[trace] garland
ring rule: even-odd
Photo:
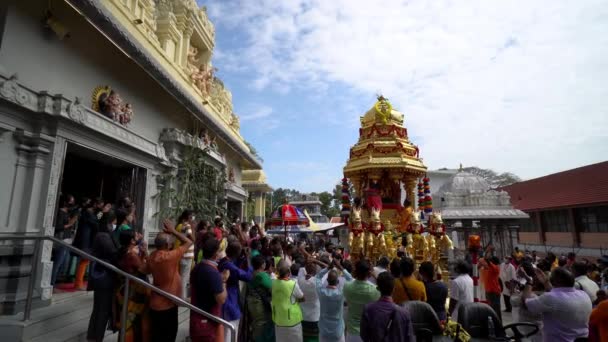
[[[432,198],[430,194],[430,186],[429,182],[430,180],[426,175],[423,179],[424,195],[424,213],[430,213],[433,211],[432,202]]]

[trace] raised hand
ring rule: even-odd
[[[226,269],[222,272],[222,280],[223,282],[227,282],[228,279],[230,275],[230,270]]]
[[[172,234],[176,233],[175,227],[173,223],[168,219],[164,219],[163,222],[163,230],[165,233]]]

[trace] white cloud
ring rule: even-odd
[[[244,114],[240,116],[241,120],[244,121],[258,119],[269,117],[273,112],[273,110],[271,107],[264,105],[260,105],[255,108],[248,113]]]
[[[333,83],[345,85],[354,92],[372,95],[380,90],[404,113],[410,135],[422,136],[421,153],[429,167],[454,166],[460,163],[516,172],[524,177],[533,177],[607,158],[608,132],[608,5],[602,0],[562,1],[433,1],[361,0],[225,1],[209,4],[210,14],[216,18],[215,24],[243,30],[247,38],[240,49],[223,52],[255,75],[253,88],[292,91],[323,92]],[[359,114],[369,109],[360,107]]]

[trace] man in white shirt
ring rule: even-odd
[[[512,312],[511,302],[510,297],[511,299],[512,286],[511,284],[512,280],[516,278],[516,272],[515,268],[512,263],[512,256],[506,256],[504,262],[500,266],[500,274],[499,276],[502,282],[503,286],[502,293],[506,309],[505,312]]]
[[[468,275],[471,267],[465,260],[459,260],[454,269],[457,276],[450,283],[450,302],[448,311],[453,321],[457,321],[458,310],[460,305],[474,302],[474,294],[473,279]]]
[[[378,260],[377,264],[378,265],[374,267],[373,266],[372,277],[370,277],[368,281],[369,281],[375,285],[376,284],[376,280],[381,273],[388,271],[389,263],[390,265],[390,261],[385,255]]]
[[[315,331],[318,337],[318,323],[320,315],[320,305],[316,287],[317,264],[310,262],[308,262],[305,267],[300,268],[297,278],[298,285],[302,291],[306,300],[300,304],[303,317],[302,328],[303,326],[303,334],[305,338],[309,335],[314,335]]]
[[[580,262],[575,262],[572,267],[575,278],[575,289],[581,290],[585,292],[589,297],[592,303],[597,299],[597,293],[599,290],[599,286],[592,280],[587,276],[588,267],[587,264]]]

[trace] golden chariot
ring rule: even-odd
[[[425,177],[427,169],[419,155],[419,148],[410,141],[407,130],[404,126],[404,115],[393,108],[386,98],[379,96],[375,105],[362,116],[358,142],[350,150],[350,155],[344,170],[344,177],[351,181],[357,196],[350,207],[349,221],[349,252],[354,259],[365,257],[373,262],[384,256],[394,259],[400,251],[413,258],[417,264],[427,260],[431,261],[440,268],[440,272],[444,273],[447,269],[447,250],[452,247],[439,213],[427,213],[428,222],[426,226],[421,218],[423,206],[416,207],[416,191]]]

